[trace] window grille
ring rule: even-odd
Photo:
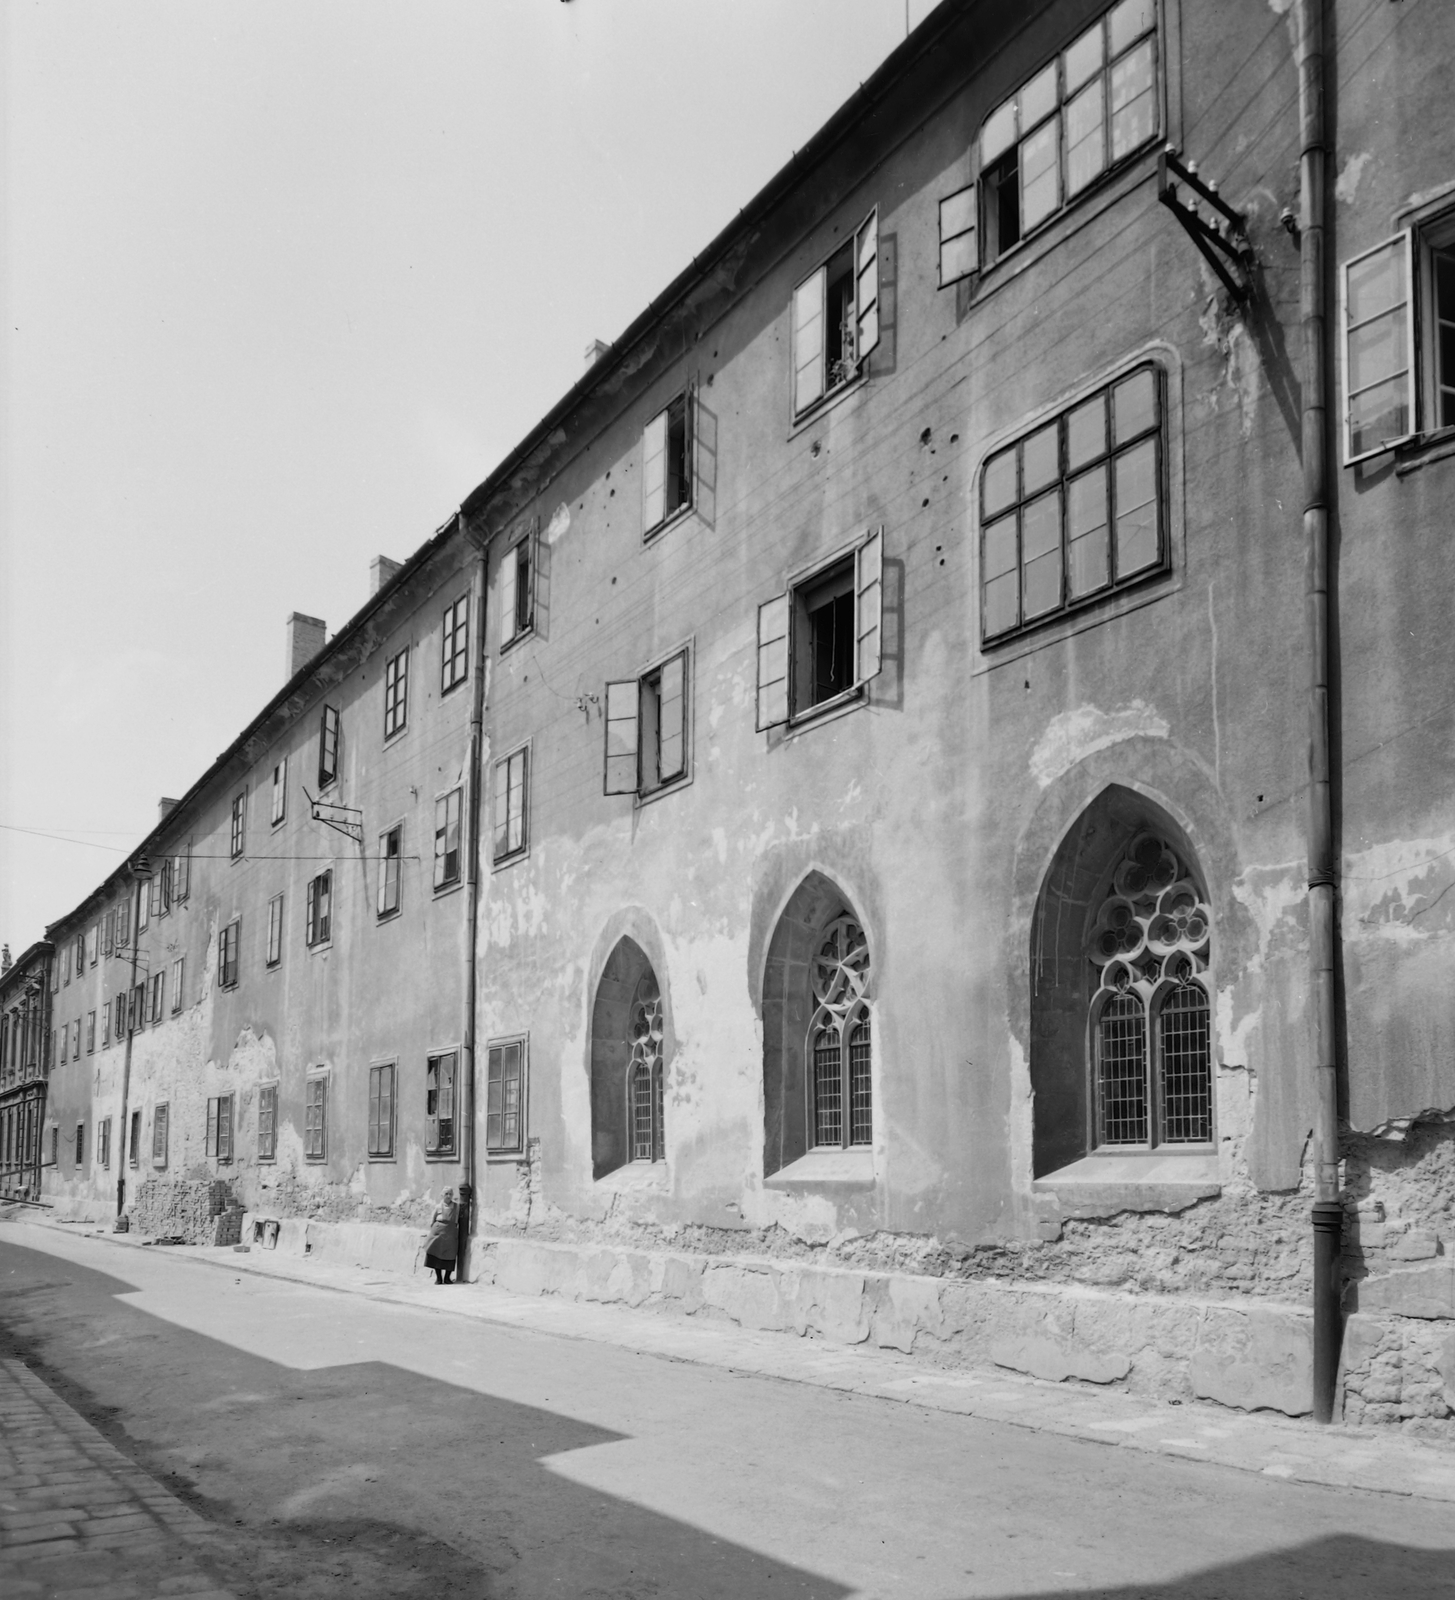
[[[653,1162],[665,1160],[663,1055],[664,1013],[659,987],[650,969],[640,978],[632,1006],[630,1029],[631,1054],[628,1076],[631,1160]]]
[[[1088,953],[1096,975],[1092,1003],[1097,1143],[1106,1146],[1141,1146],[1209,1143],[1213,1139],[1210,1011],[1206,981],[1212,919],[1202,891],[1174,847],[1152,833],[1143,833],[1135,839],[1113,875],[1112,886],[1095,915],[1088,939]]]
[[[809,1032],[812,1067],[810,1118],[814,1146],[829,1148],[872,1144],[872,1037],[867,995],[870,971],[867,937],[853,916],[841,915],[824,928],[811,969],[811,991],[816,1007]]]

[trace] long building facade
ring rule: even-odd
[[[141,1174],[195,1173],[305,1247],[404,1261],[444,1186],[467,1190],[471,1277],[1061,1377],[1448,1434],[1455,1422],[1455,1019],[1450,1006],[1452,782],[1449,516],[1455,499],[1455,126],[1438,113],[1455,20],[1433,5],[948,0],[634,325],[177,807],[123,872],[47,935],[60,953],[49,1120],[62,1134],[46,1193],[71,1206],[107,1201],[116,1180],[72,1125],[109,1116]],[[406,642],[410,729],[388,729]],[[457,685],[448,668],[463,596],[468,628]]]

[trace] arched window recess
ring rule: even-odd
[[[1213,1140],[1210,1008],[1207,981],[1212,920],[1203,892],[1177,850],[1159,835],[1145,831],[1135,838],[1113,873],[1111,885],[1094,918],[1087,944],[1093,972],[1090,1012],[1094,1137],[1097,1147],[1137,1148],[1206,1145]]]
[[[658,1162],[664,1159],[663,1107],[663,1005],[654,973],[648,968],[638,983],[631,1011],[631,1056],[627,1079],[631,1161]]]
[[[870,970],[868,943],[862,928],[851,915],[839,915],[824,928],[812,962],[810,978],[814,1010],[808,1032],[809,1082],[808,1118],[813,1150],[872,1145],[873,1134],[870,1011],[868,993]]]

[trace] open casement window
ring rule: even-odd
[[[528,773],[528,750],[521,749],[494,764],[494,802],[492,860],[498,864],[523,852],[527,845]]]
[[[222,1164],[230,1163],[233,1158],[233,1125],[234,1097],[230,1094],[208,1099],[207,1107],[206,1157],[215,1159]]]
[[[257,1156],[260,1161],[270,1161],[275,1159],[276,1151],[277,1100],[278,1088],[277,1084],[261,1085],[258,1091],[258,1111]]]
[[[331,706],[324,706],[321,715],[318,772],[318,782],[320,789],[328,787],[337,779],[339,770],[339,754],[341,719],[339,710]]]
[[[240,941],[240,920],[234,920],[220,931],[218,937],[218,984],[225,988],[234,986],[238,980],[238,972]]]
[[[402,825],[397,825],[381,835],[380,845],[378,899],[377,913],[380,918],[390,916],[399,911],[401,903]]]
[[[324,1160],[326,1155],[326,1136],[328,1081],[326,1076],[311,1076],[305,1082],[305,1123],[304,1132],[305,1158],[309,1160]]]
[[[271,825],[276,826],[284,821],[286,816],[287,771],[288,761],[286,755],[272,768],[271,787],[271,804],[270,817]]]
[[[977,271],[979,267],[977,186],[973,183],[939,201],[939,288],[947,287]]]
[[[691,508],[693,501],[693,392],[688,389],[648,422],[643,432],[643,487],[644,533],[649,534],[681,512]]]
[[[328,869],[309,881],[307,888],[306,913],[306,942],[310,947],[327,943],[331,936],[331,905],[332,873]]]
[[[284,918],[284,895],[280,893],[270,898],[268,910],[268,921],[265,963],[270,968],[277,966],[281,962]]]
[[[605,759],[604,793],[647,795],[685,776],[687,769],[687,653],[684,649],[636,680],[618,680],[606,684]]]
[[[759,606],[757,656],[757,729],[761,731],[800,718],[859,692],[882,671],[883,529],[876,529],[849,555],[815,572],[788,590]]]
[[[163,1021],[164,1007],[165,971],[154,974],[148,981],[149,993],[149,1021],[153,1026]]]
[[[368,1154],[375,1158],[390,1158],[394,1152],[395,1064],[389,1063],[369,1067]]]
[[[426,1150],[429,1155],[452,1156],[455,1151],[455,1087],[458,1054],[452,1051],[430,1056],[427,1062],[426,1085]]]
[[[435,821],[433,886],[437,890],[459,882],[461,874],[461,824],[462,790],[458,788],[436,800]]]
[[[490,1045],[487,1052],[486,1149],[489,1154],[517,1153],[523,1150],[525,1132],[524,1095],[526,1042],[524,1038]]]
[[[190,842],[187,847],[175,855],[172,861],[172,897],[174,901],[181,902],[187,900],[190,890],[190,872],[192,851]]]
[[[246,808],[246,790],[233,797],[231,805],[230,822],[230,854],[233,859],[238,859],[243,855],[245,846]],[[141,919],[147,907],[146,895],[141,895],[138,900],[138,914],[139,928],[142,924]]]
[[[1368,459],[1419,436],[1455,426],[1455,214],[1447,214],[1431,223],[1402,231],[1344,264],[1341,273],[1341,334],[1344,388],[1343,432],[1345,464]]]
[[[469,625],[470,599],[467,593],[445,608],[443,615],[441,660],[441,693],[446,693],[468,678],[469,666]]]
[[[177,957],[172,964],[172,1000],[171,1011],[174,1016],[183,1010],[184,998],[184,987],[185,957]]]
[[[534,627],[538,526],[533,522],[527,532],[507,549],[501,561],[499,581],[501,631],[501,647],[507,646]]]
[[[1099,176],[1154,140],[1159,126],[1156,0],[1121,0],[1011,96],[992,111],[981,126],[979,141],[983,261],[990,263],[1071,202]]]
[[[851,239],[797,286],[792,297],[793,416],[801,416],[830,394],[859,375],[864,361],[879,342],[879,309],[878,208],[873,209]]]

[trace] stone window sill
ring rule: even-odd
[[[1200,1200],[1217,1197],[1222,1191],[1217,1151],[1175,1152],[1155,1150],[1091,1155],[1032,1182],[1033,1194],[1055,1198],[1062,1218],[1102,1218],[1124,1212],[1181,1212]]]
[[[874,1152],[868,1146],[836,1150],[814,1150],[764,1179],[765,1188],[793,1191],[818,1190],[871,1190],[875,1184]]]

